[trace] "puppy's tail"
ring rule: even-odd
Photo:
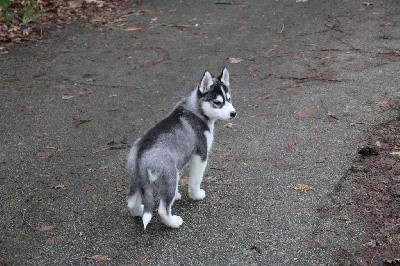
[[[147,176],[145,171],[141,171],[137,163],[137,144],[140,140],[139,138],[134,144],[128,156],[127,165],[129,175],[131,179],[129,196],[127,201],[128,203],[128,207],[133,216],[142,216],[143,223],[145,230],[152,217],[152,213],[154,205],[153,198],[152,188],[149,180]]]
[[[154,205],[154,202],[152,190],[151,186],[145,187],[147,188],[142,189],[142,199],[144,207],[143,210],[143,214],[142,219],[144,227],[145,230],[152,217],[152,213]]]

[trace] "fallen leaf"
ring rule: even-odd
[[[93,188],[90,186],[86,186],[82,188],[81,191],[85,193],[93,191]]]
[[[139,60],[138,62],[140,67],[148,67],[153,65],[153,62],[150,60]]]
[[[376,247],[377,245],[377,244],[376,240],[372,240],[364,244],[362,244],[363,246]]]
[[[47,238],[45,242],[46,245],[52,245],[56,242],[58,237],[56,236],[52,236],[48,238]]]
[[[20,177],[17,175],[14,174],[10,176],[11,181],[15,183],[16,182],[18,181]]]
[[[316,162],[319,163],[324,163],[326,161],[326,157],[322,156],[318,158]]]
[[[143,15],[147,14],[153,17],[157,17],[163,13],[163,12],[156,9],[151,9],[143,8],[139,10],[134,14],[139,15]]]
[[[75,128],[77,128],[83,124],[88,123],[92,121],[92,119],[81,119],[73,118],[73,119],[75,122]]]
[[[121,187],[117,188],[114,190],[117,192],[121,192],[125,190],[125,188]]]
[[[53,185],[52,188],[55,189],[59,189],[66,190],[67,189],[67,185],[61,184],[57,184],[59,185]]]
[[[374,4],[370,2],[363,2],[362,5],[367,6],[371,6]]]
[[[106,171],[104,170],[108,170],[108,166],[104,165],[103,165],[99,167],[99,170]]]
[[[230,128],[228,129],[233,128],[233,123],[230,122],[224,125],[225,128]]]
[[[205,179],[206,182],[217,182],[217,177],[213,176],[207,176]]]
[[[255,251],[260,255],[262,254],[262,252],[261,248],[258,247],[254,245],[250,247],[250,250],[254,250]]]
[[[62,98],[63,100],[67,100],[72,98],[75,96],[69,95],[63,95]]]
[[[136,23],[132,25],[127,27],[128,28],[123,29],[126,31],[136,31],[142,29],[144,25],[143,23]]]
[[[227,157],[223,155],[220,155],[217,157],[217,161],[221,163],[225,162],[227,159]]]
[[[375,103],[376,106],[386,108],[390,107],[389,102],[385,100],[386,101],[380,101]]]
[[[221,197],[219,195],[215,194],[214,194],[210,196],[210,201],[213,205],[218,203],[221,199]]]
[[[12,243],[16,243],[20,241],[20,240],[26,235],[22,233],[13,238],[11,240]]]
[[[301,109],[297,109],[293,112],[297,115],[302,118],[311,118],[316,117],[316,115],[315,111],[311,110],[312,109],[303,108]]]
[[[292,189],[297,190],[302,192],[306,192],[310,190],[313,190],[314,188],[314,186],[306,184],[297,184],[296,186],[292,187]]]
[[[345,217],[341,219],[344,220],[346,224],[349,224],[353,223],[353,219],[352,221],[351,218],[347,217]]]
[[[335,120],[339,120],[334,113],[333,113],[329,111],[328,112],[328,118],[331,119]]]
[[[350,123],[350,126],[362,125],[365,124],[364,122],[360,121],[354,121]]]
[[[191,25],[187,24],[169,24],[165,26],[177,28],[178,29],[182,31],[188,29],[192,27]]]
[[[273,49],[267,50],[269,51],[261,52],[260,51],[260,56],[263,57],[268,57],[271,52],[275,51],[274,47]]]
[[[271,98],[271,94],[265,93],[261,94],[261,95],[256,98],[260,100],[265,100]]]
[[[186,176],[182,176],[179,181],[179,185],[184,186],[188,184],[189,180],[190,179]]]
[[[47,225],[43,225],[41,226],[36,228],[38,231],[43,232],[49,231],[55,228],[55,226]]]
[[[281,161],[272,163],[277,169],[285,171],[289,171],[297,168],[298,166],[296,164],[292,164]]]
[[[25,107],[21,110],[26,114],[31,115],[38,115],[40,113],[39,109],[36,108],[32,106],[28,105],[27,106],[23,106]]]
[[[385,259],[384,262],[385,263],[387,264],[398,265],[400,264],[400,257],[395,257],[397,258],[389,259]]]
[[[149,260],[149,258],[151,257],[146,254],[140,254],[136,256],[138,257],[137,258],[141,261],[145,261],[144,262]]]
[[[249,22],[244,22],[240,28],[239,27],[238,31],[244,31],[249,29],[251,25]]]
[[[234,64],[240,63],[244,60],[240,58],[230,57],[229,56],[228,61],[233,64]]]
[[[52,147],[46,147],[48,148],[39,149],[41,150],[37,151],[36,156],[37,158],[42,159],[47,159],[53,156],[56,152],[57,151],[56,148]]]
[[[91,88],[87,89],[84,89],[79,92],[79,96],[88,96],[93,94],[94,92],[95,94],[95,89]]]
[[[130,212],[128,208],[127,207],[123,207],[120,211],[120,213],[127,214],[131,213]]]
[[[95,255],[91,256],[88,256],[85,258],[96,261],[97,262],[106,262],[111,260],[111,258],[105,255]]]

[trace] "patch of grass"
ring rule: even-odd
[[[37,15],[44,11],[43,5],[54,4],[59,4],[58,1],[46,0],[48,1],[30,0],[0,0],[0,23],[5,23],[8,27],[15,26],[26,25],[30,23],[35,21]]]

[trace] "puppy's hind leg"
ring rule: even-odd
[[[144,207],[142,204],[142,196],[140,192],[140,189],[136,188],[135,190],[131,184],[130,192],[127,200],[128,206],[130,212],[133,216],[137,216],[142,217],[143,215],[143,211]]]
[[[163,222],[168,226],[172,228],[178,228],[182,225],[183,221],[181,217],[176,215],[172,215],[172,206],[177,196],[180,195],[177,191],[177,184],[179,177],[176,173],[176,179],[172,179],[173,183],[164,176],[161,181],[163,183],[159,187],[160,202],[158,212]]]

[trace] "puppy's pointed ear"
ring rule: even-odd
[[[205,72],[198,88],[198,89],[202,95],[203,94],[207,92],[213,84],[212,78],[211,74],[207,71],[205,71]]]
[[[224,84],[225,85],[229,87],[229,73],[226,67],[224,67],[221,74],[218,78],[218,80]]]

